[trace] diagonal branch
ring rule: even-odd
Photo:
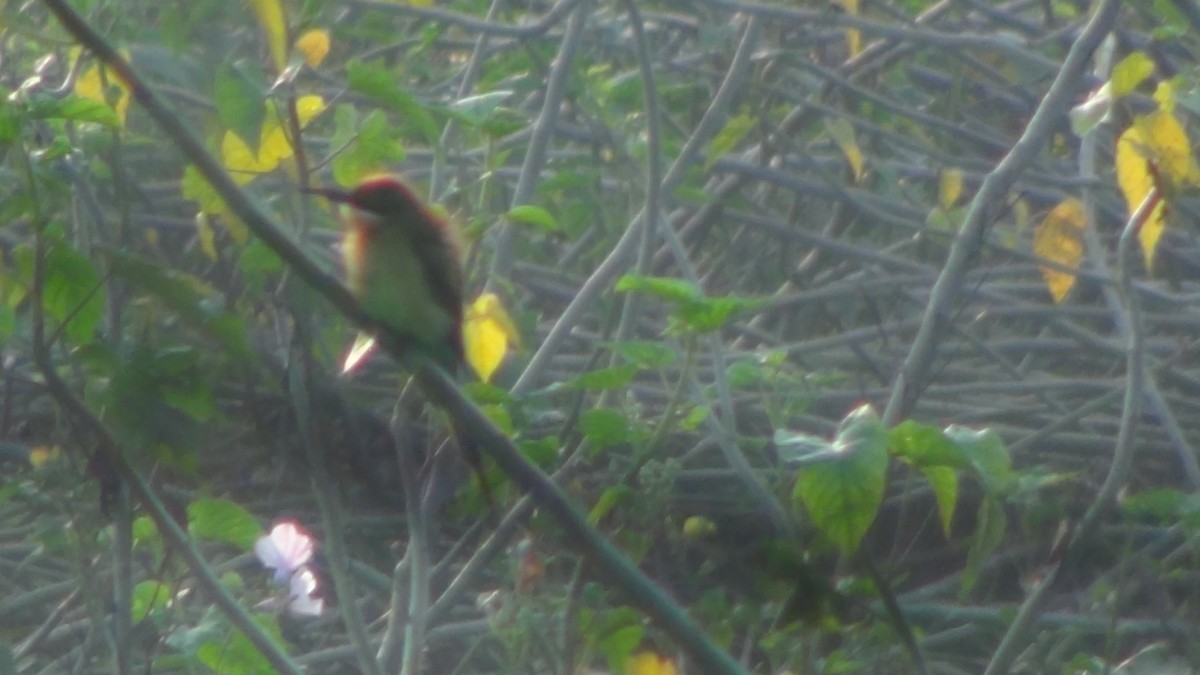
[[[479,408],[465,398],[449,375],[439,368],[404,355],[404,338],[369,317],[337,279],[318,267],[232,179],[187,125],[145,84],[124,58],[63,0],[43,0],[45,4],[68,31],[107,66],[129,88],[131,94],[208,181],[237,217],[285,262],[294,273],[325,298],[353,323],[377,335],[381,345],[406,365],[418,366],[417,379],[430,398],[447,410],[461,428],[488,451],[497,464],[561,526],[568,541],[588,559],[603,578],[624,591],[629,601],[651,617],[686,650],[701,671],[713,673],[746,673],[745,669],[728,653],[716,645],[661,588],[639,571],[634,563],[586,522],[584,513],[542,471],[528,462],[507,436],[494,426]],[[132,482],[133,492],[145,506],[150,498],[140,482]],[[117,463],[124,479],[140,480],[125,463]],[[246,613],[235,601],[221,605],[227,612]],[[276,649],[271,642],[254,642],[262,650]],[[184,533],[179,531],[180,547],[191,546]],[[113,445],[114,460],[123,461],[118,449]],[[178,527],[172,521],[163,525]]]

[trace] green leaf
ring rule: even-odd
[[[876,516],[884,494],[888,461],[887,450],[887,434],[874,410],[867,404],[851,412],[843,421],[832,446],[840,460],[821,463],[801,471],[793,491],[794,502],[803,504],[817,528],[847,554],[855,551]]]
[[[355,151],[359,130],[359,117],[357,109],[352,103],[340,103],[334,108],[333,119],[334,129],[329,142],[331,152],[335,153],[331,163],[334,181],[341,186],[348,187],[353,185],[357,182],[359,177],[358,172],[354,167],[359,163],[354,160],[343,160],[342,155]]]
[[[63,332],[69,342],[81,345],[91,340],[103,317],[106,294],[99,274],[90,259],[63,241],[51,241],[46,251],[43,290],[43,305],[47,314],[64,325]],[[15,251],[17,267],[21,278],[28,288],[33,278],[33,250],[22,246]]]
[[[241,506],[227,500],[214,498],[200,498],[190,503],[187,510],[189,532],[197,538],[231,543],[244,551],[250,551],[259,537],[263,536],[263,529],[252,515]]]
[[[638,371],[636,366],[628,364],[590,371],[581,375],[575,380],[575,384],[583,389],[594,390],[613,389],[623,387],[631,381]]]
[[[400,114],[405,124],[414,127],[431,146],[438,142],[439,132],[438,126],[429,111],[413,96],[398,86],[396,74],[381,65],[368,64],[358,60],[353,60],[347,63],[346,70],[347,84],[350,89],[371,97]]]
[[[194,419],[201,422],[209,421],[215,417],[217,411],[210,381],[204,375],[206,369],[210,364],[206,355],[198,350],[188,347],[179,347],[159,350],[154,361],[155,374],[160,386],[157,391],[164,403],[184,412]]]
[[[710,297],[705,295],[694,285],[689,282],[675,278],[626,275],[615,285],[618,292],[638,291],[653,294],[675,305],[672,330],[690,332],[708,332],[723,327],[733,314],[761,305],[761,300],[732,296]]]
[[[530,225],[549,231],[557,231],[561,229],[551,213],[543,208],[530,204],[526,204],[514,207],[506,214],[506,218],[512,223]]]
[[[581,415],[580,424],[581,431],[591,444],[598,449],[625,442],[631,437],[630,424],[624,415],[611,409],[593,409],[585,412]]]
[[[699,301],[682,304],[678,309],[677,316],[679,320],[687,330],[702,333],[716,330],[724,326],[734,315],[759,306],[762,301],[755,299],[743,298],[735,296],[705,298]]]
[[[945,436],[957,445],[977,474],[988,494],[1001,495],[1008,493],[1015,484],[1016,476],[1012,468],[1012,461],[1008,450],[1000,436],[990,429],[979,430],[953,425],[945,429]]]
[[[616,283],[615,291],[624,292],[636,291],[650,293],[670,302],[678,304],[696,301],[702,298],[702,293],[698,288],[689,282],[676,278],[629,275],[625,275]]]
[[[1110,81],[1112,98],[1116,99],[1131,93],[1136,90],[1139,85],[1155,71],[1154,61],[1144,52],[1138,51],[1128,55],[1114,67]]]
[[[659,341],[625,341],[613,345],[614,350],[632,364],[642,368],[664,368],[671,365],[677,360],[678,352]]]
[[[222,63],[216,71],[214,87],[214,100],[221,123],[244,141],[249,148],[259,148],[262,128],[265,116],[265,75],[256,62],[244,60]]]
[[[140,622],[148,617],[152,611],[165,609],[169,605],[172,598],[171,586],[154,580],[146,580],[137,584],[133,589],[131,601],[131,617],[134,623]]]
[[[7,343],[14,333],[16,328],[16,315],[14,309],[7,305],[0,305],[0,347]]]
[[[595,526],[619,504],[626,501],[633,495],[633,491],[626,485],[615,485],[606,488],[597,501],[589,511],[588,516],[588,523]]]
[[[1002,541],[1007,525],[1007,517],[1002,503],[994,497],[985,497],[980,504],[974,533],[971,539],[966,563],[962,575],[962,584],[959,597],[965,596],[974,586],[978,579],[979,573],[987,559]]]
[[[731,387],[735,389],[746,389],[757,385],[763,381],[765,376],[763,367],[757,360],[747,359],[739,359],[730,363],[726,369],[726,376]]]
[[[934,493],[944,534],[949,538],[956,508],[959,484],[958,476],[954,469],[943,466],[927,466],[919,469],[929,483]]]
[[[356,184],[370,174],[378,173],[405,160],[406,152],[396,132],[389,123],[385,114],[379,110],[372,110],[355,129],[357,114],[353,106],[339,105],[335,111],[335,132],[330,144],[336,149],[342,149],[333,159],[332,164],[334,179],[339,185],[348,186]]]
[[[971,464],[962,449],[945,434],[941,429],[907,419],[889,431],[889,447],[896,457],[918,468],[931,467],[948,467],[956,469],[968,468]]]
[[[140,545],[150,545],[160,542],[157,526],[153,520],[148,516],[139,516],[134,521],[132,527],[132,540],[135,546]]]
[[[31,101],[28,108],[30,116],[36,119],[61,119],[79,122],[96,123],[114,129],[119,129],[121,125],[116,112],[106,104],[73,94],[69,94],[62,98],[40,97]]]
[[[555,436],[548,436],[541,439],[530,439],[517,441],[517,446],[523,456],[536,465],[543,468],[554,466],[558,458],[559,445]]]
[[[224,351],[244,363],[253,363],[256,359],[250,347],[244,324],[239,316],[225,308],[223,299],[209,284],[182,272],[162,268],[131,255],[117,251],[109,251],[112,273],[139,290],[157,299],[189,325],[220,344]]]
[[[600,614],[581,613],[580,622],[580,631],[587,642],[597,644],[600,650],[609,661],[612,672],[616,673],[623,672],[624,665],[642,640],[644,632],[640,615],[630,607],[618,607]]]
[[[223,199],[193,164],[184,169],[180,184],[182,196],[186,199],[197,203],[201,212],[207,214],[219,213],[225,209],[225,204]]]
[[[1178,490],[1170,488],[1158,488],[1128,496],[1120,500],[1120,506],[1123,511],[1133,517],[1151,519],[1157,523],[1168,524],[1176,521],[1183,510],[1188,495]]]
[[[213,639],[200,644],[196,651],[197,658],[213,672],[225,675],[273,675],[276,670],[240,630],[236,630],[226,639]],[[274,616],[268,615],[256,615],[255,620],[260,623],[277,644],[282,645],[281,631]]]
[[[141,345],[131,348],[117,366],[106,387],[99,391],[100,402],[107,410],[107,419],[123,441],[134,448],[152,453],[155,459],[165,462],[184,473],[195,472],[196,458],[192,451],[200,435],[200,423],[215,415],[216,409],[212,396],[212,381],[216,372],[211,369],[207,354],[196,349],[184,347],[161,350]]]
[[[757,119],[748,114],[744,113],[731,118],[715,136],[709,146],[704,167],[707,172],[720,158],[734,149],[746,135],[757,123]]]
[[[450,110],[458,115],[459,119],[475,126],[482,123],[507,100],[515,93],[511,90],[496,90],[485,93],[460,99],[450,104]]]
[[[691,431],[697,428],[711,416],[711,409],[706,406],[696,406],[691,408],[685,416],[678,423],[679,428],[685,431]]]
[[[282,261],[273,250],[257,239],[253,239],[242,249],[238,262],[239,268],[246,279],[247,284],[253,288],[260,290],[264,288],[269,277],[282,271],[283,267]]]
[[[18,138],[22,127],[25,121],[25,113],[21,108],[8,101],[9,92],[6,88],[0,87],[0,146],[11,143]]]
[[[529,121],[525,114],[508,108],[499,108],[491,113],[483,122],[480,127],[481,132],[491,139],[499,139],[514,133],[528,125]]]
[[[633,624],[618,629],[608,634],[601,642],[600,649],[608,661],[611,672],[616,673],[622,672],[624,665],[628,661],[643,639],[644,629],[640,624]]]

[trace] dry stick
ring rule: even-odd
[[[118,486],[116,504],[113,513],[113,588],[114,614],[112,626],[112,638],[114,646],[114,666],[117,673],[131,672],[132,663],[132,613],[133,575],[132,555],[133,543],[133,510],[128,487],[122,484]]]
[[[27,637],[12,649],[12,655],[15,662],[20,662],[33,653],[48,636],[60,625],[65,614],[72,608],[82,592],[82,588],[76,587],[67,597],[60,601],[41,624]]]
[[[386,0],[348,0],[345,4],[363,7],[391,14],[404,14],[456,26],[465,31],[484,34],[495,37],[507,37],[521,39],[529,39],[542,36],[578,3],[585,0],[560,0],[534,22],[524,25],[497,24],[487,20],[481,20],[474,16],[430,6],[422,6],[415,4],[396,3]]]
[[[371,651],[365,624],[349,570],[343,514],[336,487],[324,467],[321,450],[316,446],[310,394],[311,366],[301,345],[311,344],[306,321],[300,320],[293,342],[288,375],[288,391],[290,404],[300,430],[299,440],[310,474],[310,479],[326,535],[324,546],[335,591],[340,601],[340,614],[354,649],[360,672],[370,675],[379,675],[380,669]]]
[[[611,281],[624,270],[638,243],[642,227],[648,227],[644,211],[635,217],[607,256],[580,288],[549,332],[512,389],[514,396],[526,392],[536,384],[548,368],[551,360],[571,331],[580,321],[595,299],[610,288]],[[762,31],[760,22],[750,21],[746,28],[725,78],[694,131],[665,175],[660,190],[660,194],[669,194],[684,176],[694,157],[723,124],[729,105],[744,81],[746,71],[751,65],[751,57],[758,44]]]
[[[435,151],[431,165],[429,192],[431,201],[440,201],[443,191],[444,175],[446,171],[446,154],[449,148],[457,143],[458,121],[449,119],[439,140],[440,153]],[[479,33],[471,54],[462,73],[462,77],[455,96],[460,100],[467,97],[473,87],[483,63],[483,56],[488,44],[488,33]],[[504,0],[492,0],[484,21],[492,22]]]
[[[642,82],[646,124],[646,183],[647,187],[643,209],[645,217],[641,240],[635,265],[635,273],[642,276],[648,273],[651,260],[651,251],[660,221],[660,197],[662,170],[662,163],[660,139],[660,111],[654,73],[641,15],[634,0],[621,0],[628,14],[635,45],[635,53]],[[617,342],[624,342],[630,338],[638,309],[640,293],[625,294],[622,310],[615,337]],[[618,358],[614,351],[613,358]]]
[[[401,673],[410,675],[420,672],[430,622],[428,608],[430,604],[430,556],[429,517],[421,489],[420,466],[411,440],[405,432],[411,421],[408,417],[409,399],[415,392],[410,381],[401,392],[394,406],[389,426],[397,456],[404,493],[406,519],[409,537],[404,558],[393,569],[393,586],[387,633],[379,651],[384,670],[394,670],[396,640],[402,628]],[[404,591],[402,583],[407,575],[408,589]],[[408,606],[401,608],[401,602],[406,599]]]
[[[1092,17],[1067,55],[1062,67],[1024,132],[1012,149],[984,180],[951,247],[947,262],[932,289],[928,307],[912,347],[899,373],[883,418],[885,425],[892,426],[904,418],[918,397],[931,366],[936,345],[971,261],[981,249],[996,209],[1024,169],[1033,163],[1046,140],[1054,130],[1075,91],[1076,84],[1085,72],[1089,57],[1112,26],[1120,3],[1115,0],[1101,0]]]
[[[1158,384],[1157,376],[1147,372],[1145,386],[1146,403],[1168,433],[1174,450],[1183,468],[1190,487],[1194,490],[1200,486],[1200,466],[1195,451],[1184,435]],[[1084,228],[1085,252],[1089,263],[1096,272],[1108,278],[1112,276],[1105,259],[1105,248],[1101,242],[1096,227],[1096,209],[1094,191],[1085,188],[1084,198],[1086,221],[1090,226]],[[1128,341],[1131,337],[1130,325],[1135,319],[1126,315],[1127,303],[1122,296],[1122,290],[1104,283],[1102,290],[1106,302],[1111,311],[1118,334]],[[1097,135],[1094,131],[1082,139],[1079,160],[1081,176],[1086,179],[1095,178],[1095,158]],[[1103,76],[1107,73],[1097,73]]]
[[[716,335],[707,335],[705,340],[712,354],[713,385],[717,393],[719,416],[708,416],[704,423],[717,442],[727,462],[735,471],[763,513],[769,517],[776,532],[781,535],[790,534],[792,526],[786,510],[756,474],[737,443],[735,429],[736,419],[724,356],[726,348]],[[656,228],[660,231],[684,277],[699,287],[699,275],[688,258],[686,250],[677,232],[667,227],[656,227],[662,223],[657,204],[658,194],[657,187],[651,189],[646,208],[641,213],[645,236],[639,255],[639,265],[649,264],[651,232]],[[690,381],[694,400],[701,405],[709,404],[695,373],[683,372],[682,377]],[[687,165],[683,161],[685,155],[681,154],[662,183],[673,185]],[[657,104],[657,99],[652,84],[647,84],[647,104]],[[758,34],[757,22],[752,21],[747,27],[745,38]],[[643,61],[643,78],[650,81],[648,53]],[[631,2],[629,7],[634,23],[640,20]],[[657,146],[651,145],[652,156],[657,154]],[[654,162],[651,166],[652,171],[658,167]],[[652,125],[652,131],[657,131],[657,125]],[[651,174],[651,181],[657,177]],[[658,109],[656,105],[651,115]]]
[[[1144,393],[1144,362],[1142,329],[1138,314],[1137,297],[1133,291],[1131,270],[1133,242],[1149,214],[1161,201],[1156,187],[1152,188],[1125,226],[1120,237],[1118,251],[1119,281],[1127,315],[1130,321],[1125,394],[1120,428],[1111,466],[1105,481],[1071,538],[1064,556],[1056,562],[1025,600],[993,656],[984,675],[998,675],[1009,672],[1022,646],[1026,630],[1036,620],[1048,598],[1048,593],[1062,569],[1075,563],[1081,550],[1088,543],[1102,516],[1112,504],[1118,491],[1126,482],[1134,448],[1134,435],[1140,415]]]
[[[584,513],[541,470],[530,464],[513,444],[476,406],[465,398],[449,375],[425,361],[415,376],[431,400],[441,406],[492,455],[497,464],[563,528],[565,537],[588,558],[591,566],[628,595],[629,601],[650,616],[684,648],[702,671],[716,673],[746,673],[745,669],[712,641],[662,589],[648,578],[619,550],[588,524]],[[183,121],[166,108],[156,93],[149,89],[124,58],[96,33],[64,0],[42,0],[67,30],[130,87],[131,94],[201,173],[237,217],[287,264],[288,268],[329,301],[345,317],[364,330],[376,334],[381,345],[405,365],[412,365],[417,357],[404,355],[405,338],[369,317],[339,281],[319,268],[238,186]],[[252,619],[219,584],[188,539],[164,511],[160,530],[175,528],[167,539],[182,550],[207,587],[226,593],[219,604],[227,612]],[[135,495],[143,504],[158,503],[108,439],[122,478],[131,482]],[[261,631],[262,644],[251,635],[254,645],[278,657],[281,671],[297,672],[292,664]],[[58,379],[60,389],[74,404],[69,410],[91,415]]]
[[[917,26],[903,26],[892,23],[886,23],[848,13],[823,10],[794,9],[783,5],[771,5],[733,0],[703,0],[703,4],[729,11],[745,13],[773,20],[774,25],[793,25],[809,27],[820,26],[859,29],[865,34],[947,50],[985,50],[1009,56],[1014,59],[1052,71],[1059,65],[1052,60],[1024,47],[1021,40],[1005,36],[989,35],[962,31],[951,33],[924,30]]]
[[[584,0],[571,15],[545,90],[542,108],[533,130],[512,200],[512,207],[527,204],[532,198],[546,160],[547,149],[557,122],[562,102],[566,94],[566,85],[573,70],[575,53],[582,40],[583,30],[591,13],[591,0]],[[514,227],[512,223],[504,222],[498,228],[488,286],[493,287],[509,278],[514,258],[513,233]]]

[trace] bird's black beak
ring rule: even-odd
[[[313,188],[303,188],[302,192],[323,197],[332,202],[339,203],[351,203],[351,194],[347,191],[334,188]]]

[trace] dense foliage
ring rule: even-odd
[[[4,349],[0,450],[0,673],[15,672],[739,672],[1104,672],[1151,673],[1198,663],[1195,575],[1200,426],[1197,200],[1200,172],[1191,144],[1200,114],[1200,9],[1193,0],[734,2],[274,0],[53,0],[0,5],[0,336]],[[338,373],[359,326],[319,275],[338,275],[337,215],[303,188],[350,185],[380,171],[399,171],[462,229],[466,243],[468,354],[475,374],[460,387],[492,424],[476,439],[428,378],[410,379],[420,360],[375,355],[348,376]],[[576,511],[512,472],[499,442],[484,442],[487,490],[454,450],[498,432],[567,494]],[[662,599],[635,590],[646,576],[667,592]],[[64,20],[67,3],[84,18],[83,29]]]

